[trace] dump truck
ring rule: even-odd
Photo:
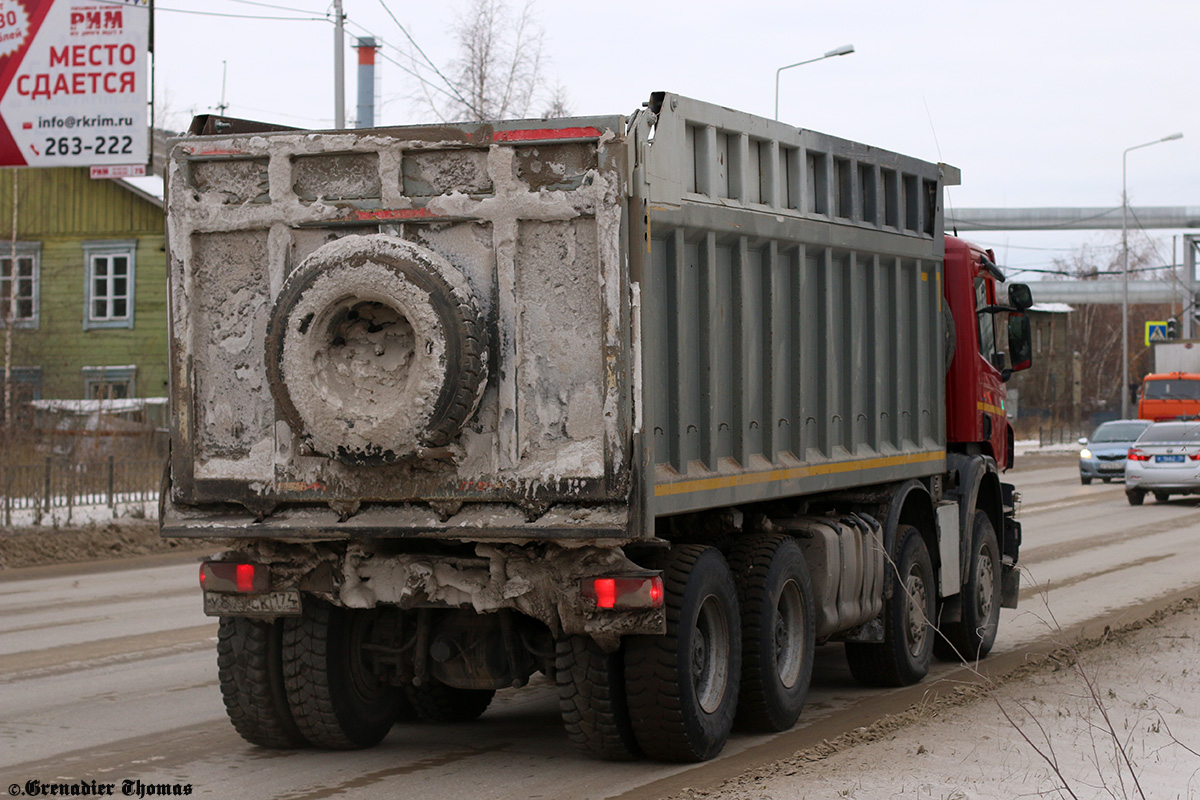
[[[1029,364],[1028,286],[1003,284],[992,253],[944,233],[942,189],[959,181],[958,170],[668,93],[656,93],[633,115],[307,132],[207,118],[171,147],[168,201],[172,433],[159,519],[164,537],[217,540],[222,551],[199,567],[205,613],[220,618],[217,648],[221,694],[236,732],[260,747],[369,748],[398,723],[469,720],[485,712],[495,693],[542,675],[556,688],[569,742],[592,758],[700,761],[719,754],[733,728],[778,732],[795,725],[808,691],[817,646],[838,645],[861,684],[895,686],[921,681],[936,657],[976,660],[994,645],[1001,607],[1016,607],[1020,537],[1015,490],[999,477],[1013,462],[1013,432],[1004,410],[1004,380]]]

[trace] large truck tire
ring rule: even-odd
[[[931,623],[935,613],[936,587],[932,565],[927,547],[918,530],[910,525],[898,525],[897,530],[898,545],[894,565],[896,571],[891,598],[886,601],[883,613],[884,639],[882,643],[847,642],[845,646],[846,657],[852,674],[862,686],[902,686],[917,683],[925,677],[931,664],[935,632]]]
[[[697,762],[712,758],[721,751],[730,733],[737,705],[741,665],[741,635],[736,586],[726,560],[718,550],[700,545],[679,545],[670,552],[663,575],[666,607],[666,634],[628,637],[625,648],[626,699],[638,747],[651,759],[676,762]]]
[[[424,722],[443,723],[467,722],[478,718],[487,710],[496,692],[491,689],[462,689],[431,680],[419,686],[410,686],[405,688],[406,697],[416,717]]]
[[[373,746],[384,738],[403,709],[403,696],[399,689],[380,681],[367,665],[367,648],[373,611],[343,609],[306,597],[301,615],[284,620],[282,646],[284,679],[290,709],[300,732],[315,746],[332,749],[359,749]]]
[[[641,756],[629,715],[624,678],[623,652],[606,653],[588,636],[575,635],[561,637],[556,644],[555,676],[558,689],[560,710],[569,741],[582,753],[593,758],[616,761],[635,760]]]
[[[289,749],[305,747],[308,743],[294,721],[287,701],[282,668],[282,623],[278,621],[263,621],[239,617],[220,617],[217,644],[219,685],[228,716],[238,734],[249,743],[267,748]]]
[[[1001,559],[998,541],[992,522],[985,512],[976,510],[972,527],[972,546],[967,580],[962,588],[961,601],[961,620],[941,624],[941,635],[945,641],[938,640],[936,650],[941,657],[941,651],[952,648],[954,659],[970,662],[984,658],[993,647],[997,633],[1001,600]]]
[[[792,537],[781,535],[748,536],[736,543],[729,558],[738,589],[742,634],[742,673],[735,725],[742,730],[761,732],[777,732],[789,729],[795,724],[804,706],[812,676],[815,645],[815,625],[813,591],[811,577],[802,550]]]
[[[265,360],[269,386],[282,416],[313,452],[354,464],[392,463],[450,443],[473,414],[486,384],[488,355],[485,330],[474,295],[464,276],[441,256],[397,237],[379,234],[343,237],[314,251],[286,279],[268,320]]]

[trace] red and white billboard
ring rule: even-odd
[[[145,163],[148,159],[147,97],[148,91],[149,0],[0,0],[0,166],[78,166]]]

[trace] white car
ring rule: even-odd
[[[1141,505],[1147,492],[1154,494],[1156,501],[1165,502],[1173,495],[1200,494],[1200,422],[1158,422],[1147,428],[1128,451],[1125,470],[1126,494],[1130,505]]]

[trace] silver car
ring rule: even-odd
[[[1140,505],[1148,492],[1154,494],[1157,502],[1166,502],[1171,495],[1194,494],[1200,493],[1200,422],[1159,422],[1148,427],[1128,451],[1125,470],[1126,492],[1130,505]]]
[[[1120,480],[1124,479],[1127,452],[1134,442],[1152,422],[1148,420],[1116,420],[1103,423],[1095,431],[1090,439],[1080,439],[1079,444],[1085,446],[1081,449],[1079,462],[1081,483],[1087,486],[1094,479],[1100,479],[1107,483],[1115,479]]]

